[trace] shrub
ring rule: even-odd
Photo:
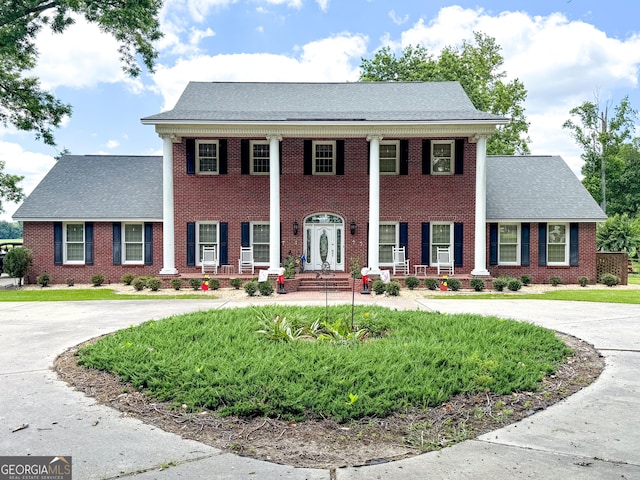
[[[42,287],[47,287],[49,284],[51,279],[49,274],[45,273],[42,273],[44,274],[38,276],[37,279],[37,284],[38,284]]]
[[[18,278],[18,285],[22,286],[22,279],[26,274],[28,269],[32,262],[32,254],[31,250],[21,247],[17,247],[9,250],[9,252],[5,255],[3,263],[3,271],[11,277]]]
[[[387,286],[386,284],[386,291],[388,295],[393,296],[399,296],[401,288],[401,287],[400,283],[396,280],[391,280]]]
[[[285,270],[284,273],[284,277],[287,279],[292,279],[295,277],[296,269],[296,258],[290,254],[289,254],[284,261],[284,266]]]
[[[231,278],[229,281],[231,287],[237,290],[240,289],[240,288],[242,284],[242,280],[238,278]]]
[[[153,291],[158,291],[162,284],[162,280],[156,277],[152,277],[148,279],[146,283],[149,288]]]
[[[510,278],[505,276],[501,276],[493,280],[493,286],[496,291],[502,292],[504,289],[508,284]]]
[[[178,278],[173,278],[170,283],[172,288],[177,291],[180,290],[183,284],[183,283],[182,279]]]
[[[76,281],[72,278],[67,278],[66,281],[67,286],[71,287],[74,286],[75,282]]]
[[[131,283],[136,291],[142,291],[146,285],[146,282],[144,278],[140,277],[137,277],[133,279]]]
[[[485,288],[485,283],[483,279],[479,278],[472,278],[470,281],[470,285],[473,290],[479,292],[484,290]]]
[[[531,284],[532,280],[530,276],[528,275],[522,275],[520,278],[520,280],[523,286],[527,286]]]
[[[561,278],[557,276],[551,276],[549,279],[549,283],[553,286],[557,286],[563,283]]]
[[[522,288],[523,284],[520,280],[513,278],[509,280],[507,284],[507,288],[511,291],[518,291]]]
[[[265,281],[263,282],[258,282],[258,290],[261,296],[270,296],[273,294],[274,290],[273,283],[270,281]]]
[[[189,284],[193,290],[199,290],[201,286],[202,282],[202,280],[198,278],[190,278],[189,280]]]
[[[100,274],[93,274],[90,279],[90,283],[94,286],[100,286],[104,283],[105,279],[104,275]]]
[[[129,273],[125,273],[121,278],[121,282],[125,285],[131,285],[133,280],[135,278],[133,274]]]
[[[220,283],[219,279],[216,278],[212,278],[208,280],[209,284],[209,288],[212,290],[216,290],[220,288]]]
[[[357,279],[361,279],[362,275],[361,271],[362,269],[360,259],[359,257],[352,257],[350,260],[350,274],[352,278]]]
[[[258,289],[258,282],[254,280],[250,280],[252,281],[247,282],[244,287],[245,292],[251,297],[254,296]]]
[[[618,285],[620,280],[617,276],[610,273],[606,273],[601,276],[600,281],[602,283],[607,286],[612,287]]]
[[[461,287],[461,281],[458,279],[454,278],[450,278],[449,280],[448,278],[447,284],[448,288],[453,291],[459,291]]]
[[[589,282],[589,278],[585,276],[581,276],[577,278],[579,285],[582,287],[586,287],[586,286]]]
[[[414,290],[415,288],[419,286],[420,282],[419,279],[414,276],[410,276],[405,279],[405,284],[410,290]]]
[[[378,279],[376,279],[373,283],[371,289],[372,287],[372,290],[375,294],[380,295],[384,294],[386,290],[386,286],[382,280]]]
[[[435,290],[438,288],[439,284],[438,280],[433,278],[426,278],[425,281],[425,286],[430,290]]]

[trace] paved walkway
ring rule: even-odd
[[[526,320],[578,336],[594,344],[606,358],[606,369],[594,384],[560,403],[515,424],[452,447],[396,462],[367,467],[339,469],[335,472],[318,469],[299,469],[236,456],[196,442],[182,439],[119,413],[68,387],[50,369],[54,358],[62,351],[87,339],[147,320],[190,311],[279,302],[320,305],[350,302],[351,294],[318,295],[292,294],[265,299],[220,300],[55,302],[51,303],[0,303],[0,455],[72,455],[75,480],[120,478],[149,479],[329,479],[344,480],[367,479],[517,479],[521,478],[570,479],[640,479],[640,305],[623,305],[522,300],[442,300],[371,297],[356,295],[357,303],[373,303],[400,308],[418,308],[452,312],[472,312],[497,315]],[[27,423],[29,427],[12,433],[13,428]]]

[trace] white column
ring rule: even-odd
[[[266,136],[270,143],[269,155],[270,167],[270,215],[269,220],[270,224],[269,251],[269,273],[277,274],[280,267],[280,181],[279,162],[280,164],[279,143],[283,139],[278,136]]]
[[[476,145],[476,191],[475,198],[476,202],[475,215],[475,233],[474,268],[471,273],[473,275],[486,276],[490,275],[486,267],[486,163],[486,137],[482,136],[478,138]]]
[[[369,189],[369,222],[368,245],[368,267],[371,273],[375,273],[379,272],[379,241],[380,207],[380,159],[379,152],[381,136],[377,135],[371,135],[366,138],[370,143],[370,163],[369,174],[370,178]]]
[[[176,275],[178,271],[175,267],[175,233],[174,210],[173,162],[173,147],[172,138],[167,135],[160,136],[163,140],[163,266],[159,274]]]

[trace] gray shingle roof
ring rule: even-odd
[[[486,123],[503,123],[503,117],[477,111],[458,82],[366,82],[344,83],[283,83],[223,82],[190,82],[172,110],[143,118],[143,123],[150,124],[192,121],[203,122],[239,122],[330,121],[361,122],[372,121],[478,121]]]
[[[576,176],[560,156],[488,156],[487,161],[487,220],[492,221],[508,220],[527,221],[605,221],[607,217]]]
[[[147,220],[162,220],[162,157],[156,156],[81,156],[69,155],[61,158],[13,215],[15,220]]]

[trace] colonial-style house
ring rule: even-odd
[[[191,277],[199,272],[204,248],[213,246],[220,274],[237,275],[242,247],[250,247],[254,267],[276,273],[288,254],[306,259],[305,270],[314,271],[328,265],[332,272],[347,272],[355,262],[375,272],[394,267],[393,248],[404,247],[411,274],[437,276],[436,249],[448,246],[458,276],[530,275],[535,282],[544,282],[553,274],[572,284],[583,274],[593,280],[596,275],[595,224],[607,218],[563,160],[556,156],[486,156],[486,140],[506,119],[476,110],[458,83],[190,83],[172,110],[142,118],[142,124],[154,126],[163,143],[163,157],[65,156],[53,168],[13,216],[24,223],[24,243],[35,255],[29,279],[47,271],[58,284],[72,277],[78,282],[100,272],[116,283],[124,273]]]

